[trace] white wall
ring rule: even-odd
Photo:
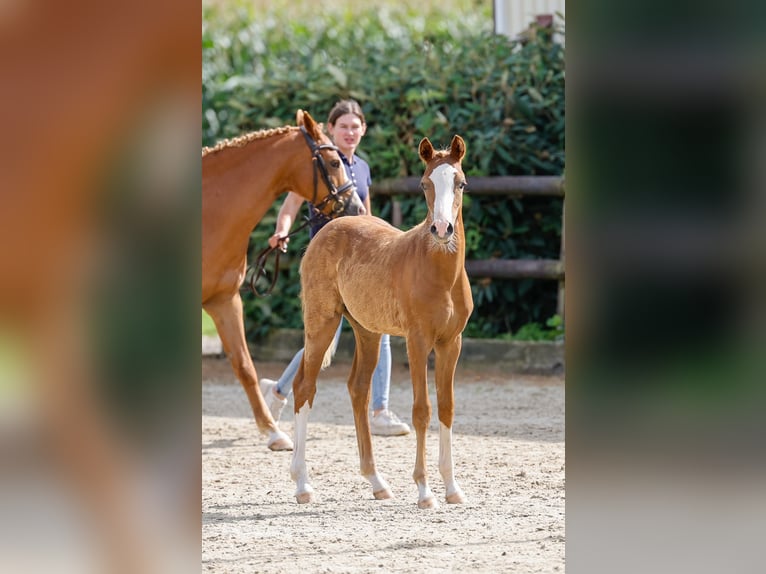
[[[535,20],[535,16],[539,14],[565,14],[565,0],[494,0],[495,32],[505,34],[512,38],[524,30]]]

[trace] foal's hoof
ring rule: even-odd
[[[465,502],[465,498],[462,492],[457,492],[445,496],[447,504],[461,504]]]
[[[269,434],[270,436],[266,446],[273,451],[292,451],[294,446],[292,440],[283,432],[279,430]]]
[[[308,492],[296,493],[296,499],[299,504],[302,504],[311,503],[313,499],[312,492]]]
[[[427,509],[438,508],[438,503],[434,497],[429,497],[418,501],[418,509]]]
[[[375,499],[379,500],[383,500],[393,498],[393,496],[390,490],[388,489],[384,489],[376,492],[373,492]]]

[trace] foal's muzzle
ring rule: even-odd
[[[446,242],[450,240],[454,233],[454,226],[450,223],[441,221],[439,222],[434,222],[430,228],[430,232],[435,239],[440,242]]]

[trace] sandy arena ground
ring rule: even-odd
[[[202,571],[221,573],[514,573],[518,574],[563,572],[565,543],[564,382],[562,378],[512,377],[498,373],[458,370],[455,387],[454,455],[456,476],[468,499],[465,505],[441,505],[435,510],[418,510],[416,488],[412,478],[416,436],[372,437],[377,467],[392,488],[394,499],[375,501],[369,484],[360,476],[353,418],[346,386],[349,365],[333,365],[322,374],[308,428],[307,459],[316,502],[299,506],[293,497],[294,485],[289,476],[290,452],[269,452],[254,423],[247,399],[226,360],[205,357],[203,364],[202,472],[203,494]],[[411,422],[412,389],[405,366],[394,366],[389,405],[407,424]],[[431,381],[432,420],[427,440],[429,482],[438,499],[443,499],[444,489],[438,470],[438,433],[435,392]],[[260,377],[277,378],[284,364],[256,363]],[[281,428],[293,436],[292,399],[283,413]]]

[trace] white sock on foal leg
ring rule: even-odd
[[[439,468],[445,485],[445,498],[448,503],[461,503],[465,501],[464,494],[454,478],[454,472],[452,454],[452,430],[441,423],[440,424]]]
[[[296,482],[296,490],[295,495],[297,502],[301,504],[311,502],[312,498],[313,489],[309,483],[307,468],[305,460],[305,454],[307,435],[307,425],[310,412],[310,408],[307,401],[299,410],[295,417],[294,448],[290,470],[292,479]]]
[[[437,508],[438,504],[427,482],[425,480],[422,482],[417,482],[418,492],[419,492],[418,503],[418,507],[422,509],[429,508]]]

